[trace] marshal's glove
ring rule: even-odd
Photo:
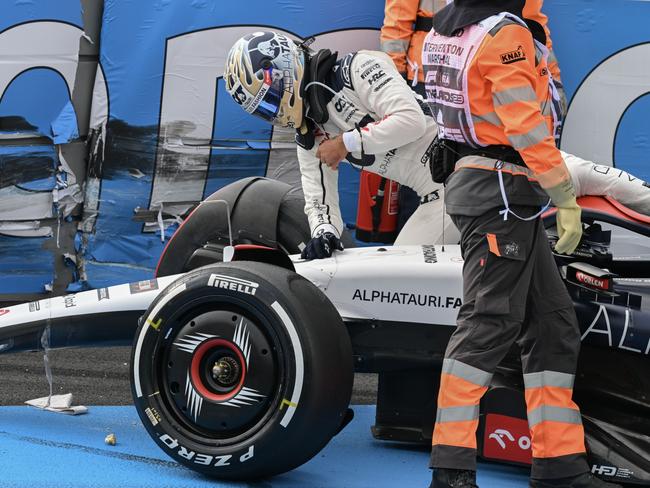
[[[572,254],[579,244],[582,236],[581,209],[577,204],[575,194],[575,190],[570,179],[563,182],[555,187],[545,190],[557,208],[557,212],[556,219],[559,238],[555,246],[555,252],[562,254]]]
[[[577,204],[574,198],[572,207],[558,207],[556,218],[557,222],[557,227],[559,234],[559,239],[556,244],[555,251],[561,254],[572,254],[579,244],[582,236],[581,209]]]
[[[310,240],[302,251],[301,258],[309,260],[316,259],[330,258],[334,250],[344,250],[343,242],[332,232],[324,232],[314,237]]]

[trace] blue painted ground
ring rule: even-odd
[[[78,488],[83,487],[136,488],[197,488],[201,487],[222,488],[240,487],[279,488],[412,488],[427,488],[431,474],[427,468],[428,454],[424,449],[375,441],[368,431],[374,419],[374,406],[358,406],[352,423],[315,458],[297,470],[261,483],[223,483],[212,481],[181,467],[166,457],[145,432],[133,407],[91,407],[89,414],[75,417],[39,411],[30,407],[0,407],[0,484],[3,488],[24,487]],[[523,488],[528,486],[526,470],[481,463],[477,480],[481,488]],[[109,431],[116,434],[118,442],[114,448],[103,443]]]

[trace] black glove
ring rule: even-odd
[[[301,256],[302,259],[321,259],[330,257],[335,249],[340,251],[344,250],[343,244],[337,236],[330,232],[324,232],[310,240],[302,251]]]

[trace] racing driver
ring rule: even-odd
[[[326,49],[315,52],[281,34],[273,32],[255,32],[238,40],[228,54],[224,76],[226,87],[233,98],[247,112],[283,127],[295,128],[301,177],[312,238],[302,252],[302,257],[308,259],[329,257],[335,249],[343,250],[340,238],[344,226],[339,207],[337,164],[342,160],[414,189],[420,198],[420,205],[399,234],[395,245],[417,244],[430,242],[431,229],[441,229],[443,225],[442,186],[432,181],[428,164],[428,153],[436,134],[436,125],[424,100],[416,96],[399,73],[387,53],[372,51],[359,51],[337,59],[337,55]],[[451,222],[447,217],[446,224],[451,227]]]
[[[400,232],[395,245],[457,243],[460,233],[444,213],[442,185],[432,182],[429,166],[429,154],[438,127],[424,101],[411,90],[389,57],[381,52],[365,51],[349,54],[339,59],[327,49],[314,52],[281,34],[273,32],[256,32],[239,39],[228,54],[224,76],[228,92],[246,111],[282,127],[295,128],[302,183],[312,238],[303,251],[302,257],[308,259],[329,257],[335,249],[342,249],[340,238],[344,226],[339,207],[337,165],[344,159],[357,166],[415,189],[420,197],[421,204]],[[574,181],[577,195],[609,195],[640,212],[650,214],[650,188],[641,181],[622,171],[598,165],[566,153],[561,153]]]

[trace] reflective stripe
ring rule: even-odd
[[[536,44],[535,55],[535,65],[538,66],[542,60],[544,56],[544,54],[538,46]]]
[[[432,445],[452,446],[470,449],[476,449],[476,432],[479,420],[457,422],[451,422],[436,424],[432,438]]]
[[[454,359],[445,358],[443,362],[442,373],[449,374],[463,379],[478,386],[487,387],[491,380],[492,374],[466,364]]]
[[[433,6],[434,9],[432,13],[436,14],[435,13],[443,9],[448,4],[447,0],[435,0]],[[422,5],[425,1],[426,0],[421,0],[421,4],[420,5],[422,9]]]
[[[471,406],[466,406],[443,408],[438,408],[436,416],[436,423],[456,422],[477,420],[479,417],[479,405],[475,405]]]
[[[522,150],[539,143],[550,135],[546,122],[543,121],[525,134],[513,135],[508,136],[509,141],[516,150]]]
[[[381,41],[380,45],[382,51],[387,52],[395,52],[406,53],[408,49],[409,45],[409,40],[386,40],[385,41]]]
[[[582,418],[579,410],[568,408],[557,407],[544,405],[527,413],[529,426],[531,428],[542,422],[548,421],[575,424],[582,424]]]
[[[525,86],[521,87],[517,87],[504,90],[494,93],[492,98],[495,106],[500,106],[522,101],[537,101],[537,97],[535,91],[529,86]]]
[[[534,180],[535,176],[534,172],[527,168],[513,163],[501,162],[495,159],[491,159],[478,156],[470,156],[462,159],[456,163],[455,168],[457,170],[461,168],[470,168],[483,169],[495,171],[500,168],[504,172],[514,175],[520,175],[527,176],[529,179]]]
[[[551,49],[549,52],[548,61],[547,59],[548,64],[552,63],[556,63],[558,61],[556,56],[553,50]]]
[[[514,24],[518,23],[508,18],[506,18],[493,27],[489,32],[489,34],[493,37],[504,27],[508,25]]]
[[[553,114],[552,107],[552,102],[548,100],[543,102],[540,106],[542,113],[543,116],[549,116]]]
[[[482,115],[478,115],[472,114],[472,119],[475,124],[481,122],[487,122],[500,128],[502,125],[501,121],[498,116],[495,112],[490,112]]]
[[[420,0],[419,5],[419,9],[422,10],[426,10],[430,12],[433,12],[433,7],[434,1],[432,0]]]
[[[551,371],[543,371],[534,373],[524,374],[524,383],[526,389],[537,388],[548,386],[564,388],[572,388],[574,383],[575,376],[570,374]]]

